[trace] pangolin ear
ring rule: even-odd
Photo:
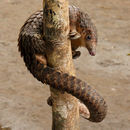
[[[76,31],[72,32],[70,32],[69,35],[70,39],[74,40],[72,39],[78,39],[82,36]]]

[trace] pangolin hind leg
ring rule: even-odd
[[[72,58],[75,59],[79,58],[81,54],[81,52],[79,51],[72,51]]]
[[[44,55],[36,54],[35,56],[37,61],[39,61],[39,63],[43,64],[45,68],[47,65],[47,61]]]

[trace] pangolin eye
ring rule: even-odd
[[[91,40],[91,36],[89,34],[86,38],[87,40]]]

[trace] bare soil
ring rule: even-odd
[[[81,130],[130,130],[130,56],[126,55],[130,52],[130,0],[102,0],[98,1],[94,0],[71,0],[70,2],[79,7],[90,15],[97,27],[99,36],[99,40],[97,50],[97,55],[93,57],[89,55],[86,49],[79,49],[82,51],[82,55],[79,59],[74,61],[78,77],[86,81],[92,86],[104,97],[107,102],[108,106],[108,113],[106,119],[102,122],[97,124],[93,123],[81,118],[80,122],[80,126]],[[39,82],[29,73],[24,65],[23,61],[20,56],[17,49],[17,40],[19,31],[24,22],[31,14],[37,10],[42,8],[42,0],[0,0],[0,125],[4,127],[9,127],[13,130],[51,130],[51,108],[47,105],[46,100],[50,94],[49,91],[49,87],[44,85]]]

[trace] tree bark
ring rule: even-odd
[[[43,34],[48,47],[47,50],[47,61],[49,66],[58,70],[59,71],[66,72],[72,75],[75,75],[75,71],[73,66],[72,57],[71,46],[69,38],[68,40],[69,28],[69,15],[68,4],[68,0],[43,0],[43,4],[44,10],[43,14],[44,16],[43,23],[44,21],[43,29],[44,27],[44,34]],[[74,97],[68,93],[59,91],[52,88],[50,88],[53,102],[52,111],[52,124],[52,130],[79,130],[79,111],[78,100]]]

